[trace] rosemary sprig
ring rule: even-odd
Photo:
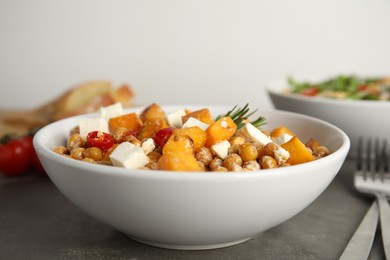
[[[223,117],[230,116],[237,126],[237,130],[244,126],[246,122],[249,122],[256,127],[260,127],[262,125],[266,124],[266,120],[263,116],[259,116],[256,120],[252,121],[249,120],[249,117],[253,115],[253,114],[257,112],[257,109],[251,112],[250,113],[249,105],[247,102],[244,107],[240,108],[236,105],[229,111],[225,114],[224,115],[220,115],[215,119],[217,120]]]

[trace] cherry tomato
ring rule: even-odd
[[[319,90],[320,89],[314,86],[313,86],[311,87],[310,87],[301,91],[300,94],[307,96],[316,96],[318,94]]]
[[[111,135],[107,133],[98,131],[94,131],[87,134],[87,143],[88,147],[97,147],[104,151],[106,151],[112,147],[114,143],[114,141]]]
[[[31,165],[32,159],[32,153],[34,150],[32,143],[32,139],[29,135],[18,139],[10,139],[5,143],[0,145],[0,172],[8,176],[17,176],[21,175],[27,171]]]
[[[173,132],[176,128],[172,127],[166,127],[168,128],[164,128],[158,131],[155,136],[154,139],[155,142],[158,146],[163,147],[168,140],[172,134]]]

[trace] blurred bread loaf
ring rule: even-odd
[[[38,113],[45,114],[50,121],[54,121],[75,115],[97,111],[100,107],[110,105],[121,101],[124,107],[129,107],[132,105],[133,93],[131,87],[128,85],[122,85],[118,87],[113,87],[111,83],[107,81],[89,81],[76,86],[72,88],[62,95],[50,103],[40,107],[36,110]]]
[[[110,81],[88,81],[70,88],[64,93],[50,102],[30,111],[0,111],[0,135],[11,132],[18,133],[22,133],[33,127],[40,127],[57,120],[76,115],[98,111],[99,107],[111,105],[120,101],[124,107],[131,107],[133,103],[134,93],[130,85],[124,84],[114,87]]]

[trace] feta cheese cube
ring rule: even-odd
[[[121,167],[131,169],[139,168],[145,166],[149,161],[148,157],[145,154],[142,148],[134,145],[129,142],[124,142],[120,144],[115,148],[115,149],[109,156],[113,165],[119,167]]]
[[[109,129],[108,122],[103,118],[84,118],[79,120],[79,128],[80,134],[83,139],[87,139],[86,138],[88,134],[89,133],[93,131],[98,131],[102,132],[109,133]]]
[[[237,135],[248,139],[252,141],[259,142],[265,145],[268,143],[272,142],[273,141],[269,137],[254,126],[250,123],[246,123],[242,128],[237,131]]]
[[[184,109],[180,109],[167,115],[167,120],[169,124],[169,125],[173,126],[177,128],[181,128],[183,124],[182,121],[182,117],[186,115],[186,113]]]
[[[195,118],[191,117],[189,117],[187,121],[183,124],[182,128],[187,128],[195,126],[197,126],[203,130],[205,131],[209,126],[209,124],[207,124]]]
[[[123,103],[118,102],[112,105],[100,108],[99,112],[100,116],[101,117],[108,121],[111,118],[120,116],[124,114],[124,110],[122,104]]]
[[[142,142],[142,143],[141,147],[146,155],[150,153],[150,152],[154,150],[155,146],[155,143],[153,139],[151,138],[149,138]]]
[[[278,146],[278,147],[274,152],[274,156],[278,164],[278,165],[282,165],[284,163],[289,159],[290,155],[290,153],[282,147]]]
[[[285,143],[289,141],[293,136],[292,136],[288,134],[284,133],[285,134],[282,134],[279,136],[275,138],[273,138],[273,142],[280,145]]]
[[[225,159],[228,154],[228,153],[230,146],[231,146],[229,141],[225,140],[217,143],[211,146],[210,148],[215,155],[221,159]]]

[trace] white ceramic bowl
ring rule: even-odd
[[[43,128],[34,136],[34,145],[46,171],[53,182],[68,199],[88,214],[122,232],[131,238],[147,244],[165,248],[193,250],[217,248],[236,244],[247,240],[289,219],[301,211],[320,195],[333,179],[342,165],[348,152],[350,143],[346,134],[335,126],[320,120],[293,113],[271,110],[262,110],[258,112],[267,118],[266,130],[281,125],[286,125],[302,138],[314,137],[333,151],[331,155],[315,161],[299,165],[281,168],[242,173],[200,173],[136,170],[131,170],[109,166],[92,164],[66,158],[51,151],[55,145],[65,144],[71,128],[75,126],[80,116],[58,121]],[[215,116],[227,111],[232,107],[222,107],[207,106]],[[182,107],[171,106],[162,108],[169,113]],[[140,112],[141,108],[128,111]],[[198,107],[189,106],[190,110]]]
[[[380,138],[390,143],[390,125],[387,121],[387,118],[390,113],[390,102],[382,101],[354,100],[341,100],[319,97],[309,97],[301,95],[287,93],[288,87],[286,80],[280,80],[270,83],[267,87],[267,92],[273,104],[276,109],[289,111],[307,115],[324,120],[340,128],[349,136],[351,143],[351,147],[349,155],[352,158],[356,156],[357,145],[359,137]]]

